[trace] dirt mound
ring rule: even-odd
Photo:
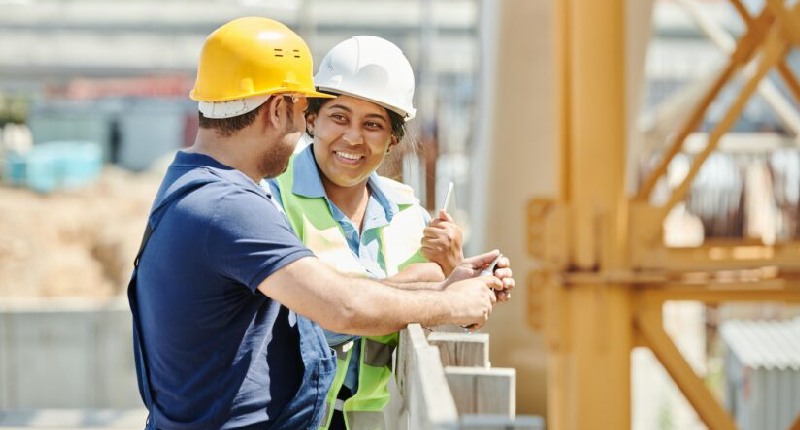
[[[110,296],[123,294],[146,221],[147,214],[161,178],[160,172],[135,174],[115,167],[106,167],[96,184],[79,190],[42,195],[24,189],[0,187],[0,287],[0,297]]]

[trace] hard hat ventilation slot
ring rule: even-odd
[[[280,48],[274,48],[275,54],[273,54],[277,57],[283,57],[283,50]]]
[[[301,52],[297,49],[293,49],[293,53],[295,58],[301,58],[300,53]]]

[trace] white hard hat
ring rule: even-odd
[[[341,42],[332,48],[324,57],[314,78],[315,85],[319,91],[348,95],[368,100],[379,104],[399,114],[407,121],[413,118],[416,113],[413,103],[415,84],[414,72],[408,60],[397,46],[383,38],[372,36],[355,36]]]

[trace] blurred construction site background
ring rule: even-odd
[[[467,254],[498,247],[512,259],[519,287],[512,302],[497,308],[486,330],[491,336],[491,362],[517,370],[517,413],[542,415],[552,428],[609,428],[577,420],[568,425],[557,413],[581,415],[592,403],[575,410],[553,398],[581,383],[554,371],[553,339],[547,336],[548,312],[568,313],[537,297],[548,294],[543,285],[580,271],[603,272],[603,263],[582,264],[581,250],[570,264],[549,266],[537,256],[538,240],[550,233],[535,234],[537,201],[568,201],[581,180],[567,159],[590,164],[594,154],[577,152],[566,131],[597,119],[563,113],[581,109],[581,101],[564,96],[582,75],[563,72],[595,67],[594,56],[616,55],[613,50],[587,53],[570,26],[585,25],[584,0],[119,0],[0,0],[0,426],[99,426],[114,418],[127,419],[135,429],[144,417],[136,388],[125,288],[150,205],[161,176],[175,151],[192,143],[197,125],[196,105],[187,99],[204,36],[229,19],[248,15],[266,16],[285,22],[308,42],[316,60],[341,39],[363,34],[384,36],[402,48],[416,70],[418,116],[411,124],[416,147],[410,144],[386,170],[414,187],[428,210],[440,207],[449,181],[455,182],[455,217],[467,233]],[[696,105],[701,104],[737,46],[769,3],[764,0],[594,0],[624,13],[617,25],[625,52],[619,75],[626,80],[608,84],[623,89],[623,104],[625,144],[620,146],[625,197],[634,196],[661,161]],[[769,247],[800,239],[800,111],[792,81],[774,69],[767,74],[663,222],[663,243],[673,248],[697,247],[714,241],[735,241]],[[800,308],[779,300],[730,303],[666,300],[662,323],[687,362],[740,429],[788,429],[800,412]],[[634,429],[700,429],[716,421],[704,415],[651,350],[632,340],[628,375],[616,381],[630,396],[627,424]],[[662,204],[685,178],[753,73],[747,64],[711,99],[647,201]],[[792,73],[800,69],[798,51],[789,48],[782,65]],[[549,236],[545,255],[570,246]],[[715,281],[740,269],[736,265],[713,271]],[[767,258],[758,270],[774,266]]]

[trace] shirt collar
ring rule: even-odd
[[[308,198],[322,198],[326,197],[325,191],[320,178],[320,172],[313,153],[313,145],[309,145],[295,156],[293,170],[293,181],[292,192],[296,195]]]
[[[199,153],[189,152],[182,150],[178,150],[175,154],[173,161],[169,167],[171,169],[175,168],[179,169],[204,168],[211,169],[215,171],[217,175],[231,182],[237,183],[247,188],[263,192],[267,197],[272,198],[271,190],[262,188],[243,172],[239,170],[221,163],[211,156]]]

